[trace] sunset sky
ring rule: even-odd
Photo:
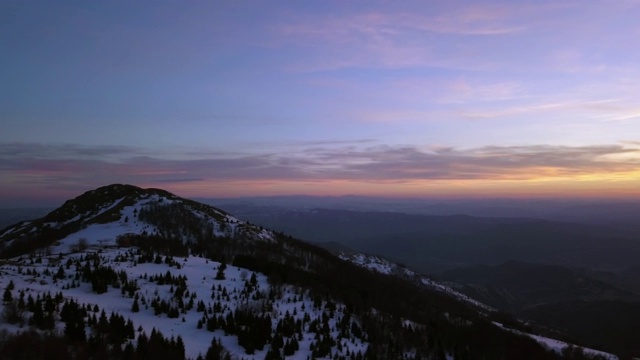
[[[54,203],[102,185],[121,183],[163,188],[185,197],[224,197],[297,194],[324,195],[368,195],[402,197],[593,197],[640,198],[640,0],[585,1],[9,1],[0,1],[0,207]]]

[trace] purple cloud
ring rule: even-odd
[[[11,149],[0,156],[0,172],[5,183],[12,179],[40,185],[61,184],[72,186],[85,185],[96,186],[114,182],[121,182],[153,184],[204,181],[228,182],[255,181],[327,181],[331,180],[400,182],[418,180],[493,180],[506,179],[527,180],[540,175],[540,170],[555,176],[634,172],[640,165],[640,150],[634,145],[570,146],[539,146],[485,147],[473,149],[439,148],[424,150],[413,146],[345,147],[309,147],[286,153],[242,154],[210,153],[204,158],[188,158],[174,159],[139,155],[146,151],[124,147],[95,148],[78,146],[56,145],[4,144],[0,149]],[[121,157],[117,160],[108,159],[114,154]],[[92,157],[85,160],[82,156]]]

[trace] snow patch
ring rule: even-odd
[[[506,327],[502,324],[497,322],[493,322],[493,324],[501,328],[506,330],[520,335],[527,336],[535,340],[543,346],[548,349],[560,354],[566,349],[571,346],[581,349],[585,355],[593,357],[598,356],[602,357],[608,360],[619,360],[618,356],[605,352],[589,348],[577,346],[566,342],[542,336],[533,334],[531,334],[520,331]]]

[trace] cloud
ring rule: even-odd
[[[516,9],[512,7],[493,5],[457,7],[447,9],[440,9],[434,6],[416,11],[400,11],[384,12],[376,11],[362,12],[354,14],[302,16],[298,15],[287,22],[280,24],[274,29],[283,34],[289,35],[290,39],[313,38],[335,43],[341,43],[386,37],[392,37],[414,31],[448,34],[473,35],[497,35],[518,32],[525,28],[514,14]]]
[[[448,69],[510,73],[522,73],[548,72],[577,75],[582,74],[609,76],[630,69],[635,73],[638,53],[633,40],[637,38],[638,28],[633,21],[634,7],[630,4],[597,1],[588,3],[543,1],[539,2],[466,3],[454,2],[398,2],[374,7],[364,6],[328,13],[289,13],[269,29],[273,47],[283,47],[309,56],[296,59],[287,69],[303,72],[325,71],[355,67],[387,69],[429,67]]]
[[[635,142],[628,142],[622,145],[582,146],[498,146],[464,149],[445,147],[424,149],[412,146],[360,146],[308,147],[293,151],[277,153],[249,154],[209,153],[207,158],[187,159],[169,159],[138,155],[139,149],[116,161],[96,158],[96,154],[111,155],[114,151],[120,155],[128,148],[109,149],[61,145],[2,144],[0,148],[12,148],[13,152],[0,155],[0,175],[2,186],[56,187],[65,189],[95,187],[110,183],[127,183],[163,186],[174,183],[223,183],[228,185],[267,182],[323,182],[340,181],[400,184],[413,181],[504,180],[526,181],[541,178],[570,178],[578,176],[607,176],[613,174],[634,174],[640,166],[640,149]],[[75,158],[72,153],[91,154],[92,159]],[[50,154],[58,154],[59,158],[54,158]]]
[[[374,11],[325,15],[305,15],[297,14],[272,27],[276,40],[281,46],[291,45],[295,48],[303,48],[310,56],[303,62],[290,66],[291,70],[310,72],[360,66],[389,68],[435,66],[433,67],[478,69],[486,65],[478,63],[477,58],[470,62],[467,56],[461,56],[459,46],[452,46],[450,42],[441,36],[463,36],[478,37],[501,36],[517,33],[525,29],[523,18],[515,15],[519,10],[504,6],[477,6],[444,8],[437,6],[410,10]]]
[[[520,23],[514,22],[512,8],[494,5],[486,5],[482,6],[476,5],[474,6],[464,7],[431,17],[412,14],[403,14],[399,19],[401,24],[414,28],[432,32],[448,34],[473,35],[477,36],[498,35],[508,34],[522,31],[527,28]]]
[[[631,172],[636,171],[640,162],[640,151],[636,148],[627,148],[616,145],[600,146],[571,147],[551,146],[487,147],[472,149],[443,148],[426,151],[413,147],[396,147],[367,149],[363,151],[357,151],[323,154],[322,161],[350,164],[333,175],[360,179],[415,180],[444,179],[448,180],[481,179],[493,180],[500,179],[516,179],[525,180],[545,176],[569,176],[583,174],[593,174],[609,172]],[[621,155],[627,156],[624,161],[614,160]]]
[[[598,119],[605,121],[622,121],[637,118],[640,113],[639,109],[624,99],[602,99],[600,100],[567,100],[543,102],[505,107],[499,109],[475,110],[462,111],[457,114],[464,118],[475,119],[490,119],[508,117],[531,114],[548,113],[562,114],[569,111],[574,112],[576,111],[587,114],[588,117]]]
[[[443,94],[439,96],[438,101],[444,103],[462,103],[485,102],[492,102],[519,99],[525,97],[522,85],[513,81],[493,82],[480,83],[462,79],[458,79],[445,84],[445,88],[442,91]]]
[[[49,145],[41,144],[7,143],[0,143],[0,158],[15,157],[28,158],[32,157],[43,158],[59,158],[63,157],[84,158],[102,158],[134,153],[142,151],[143,150],[132,147],[124,146],[85,146],[74,144]]]

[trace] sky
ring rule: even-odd
[[[116,183],[162,188],[187,197],[225,197],[302,194],[435,198],[444,197],[517,197],[640,198],[640,21],[640,0],[542,1],[30,1],[4,0],[0,8],[0,207],[57,202],[100,186]]]

